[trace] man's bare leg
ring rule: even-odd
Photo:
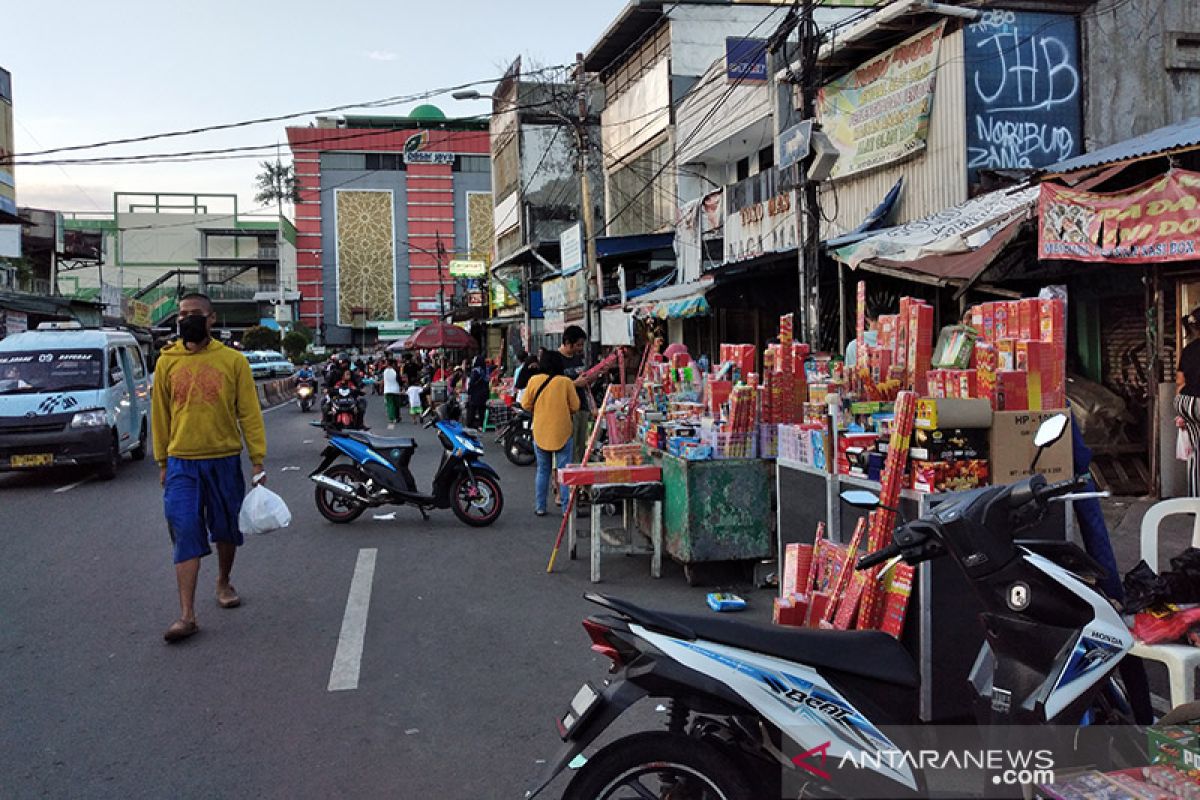
[[[237,549],[234,544],[225,542],[216,542],[219,565],[219,573],[217,581],[217,597],[220,605],[225,608],[232,608],[240,605],[240,599],[229,581]]]
[[[201,558],[193,558],[175,565],[180,599],[181,613],[180,619],[188,623],[195,623],[194,604]]]

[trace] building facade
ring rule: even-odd
[[[298,286],[302,296],[299,319],[317,331],[323,343],[336,346],[370,344],[380,339],[397,338],[449,312],[455,290],[449,262],[457,260],[485,260],[490,264],[493,240],[490,150],[487,120],[451,120],[433,106],[421,106],[408,117],[374,117],[318,118],[314,126],[288,128],[287,133],[294,159],[299,197],[296,205]]]

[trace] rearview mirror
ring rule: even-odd
[[[1034,437],[1034,445],[1039,448],[1047,447],[1055,443],[1065,434],[1069,420],[1067,415],[1059,413],[1049,418],[1041,424]]]
[[[871,492],[866,490],[846,490],[840,494],[841,500],[851,506],[858,508],[871,510],[880,506],[880,500],[878,496]]]

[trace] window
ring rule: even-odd
[[[758,172],[764,172],[770,169],[774,164],[774,146],[768,146],[759,151],[757,158],[758,162]]]
[[[119,352],[120,348],[114,348],[109,351],[109,359],[108,366],[110,386],[116,387],[121,385],[124,380],[124,372],[120,363]]]
[[[739,181],[744,180],[749,177],[749,157],[738,160],[740,161],[736,162],[736,176],[735,180]]]
[[[365,155],[365,169],[369,171],[399,171],[405,169],[402,155],[394,153],[370,153]]]
[[[490,173],[491,169],[491,160],[489,156],[469,155],[461,155],[456,157],[454,168],[455,171],[467,173]]]
[[[325,152],[320,155],[320,162],[322,171],[335,170],[351,170],[360,171],[365,169],[365,154],[359,153]]]
[[[641,234],[656,231],[674,222],[676,211],[676,197],[674,189],[674,173],[666,167],[671,157],[668,140],[664,139],[610,174],[608,187],[609,231],[612,235]]]
[[[130,366],[135,380],[142,380],[146,374],[145,367],[141,352],[137,347],[130,346],[126,348]]]

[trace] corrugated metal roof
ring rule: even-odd
[[[1187,120],[1167,126],[1095,151],[1078,156],[1045,168],[1041,172],[1050,174],[1071,172],[1121,161],[1131,160],[1193,147],[1200,147],[1200,117],[1194,117]]]

